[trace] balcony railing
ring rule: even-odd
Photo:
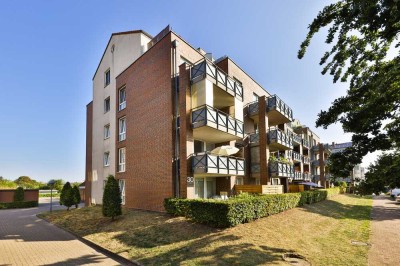
[[[313,160],[312,163],[313,166],[319,166],[320,164],[320,163],[319,159],[315,159],[317,160]]]
[[[309,173],[303,173],[303,180],[310,181],[311,181],[311,174]]]
[[[245,161],[243,158],[239,158],[230,156],[225,156],[215,155],[208,152],[200,153],[191,155],[192,161],[192,169],[194,174],[205,174],[226,176],[235,175],[245,175]]]
[[[303,178],[303,176],[301,172],[299,171],[295,171],[294,174],[294,178],[292,179],[297,180],[302,180]]]
[[[300,153],[293,151],[292,152],[292,159],[295,161],[300,162],[302,161],[302,157],[303,157]]]
[[[306,164],[310,164],[311,161],[309,157],[307,156],[303,156],[303,163]]]
[[[308,140],[304,139],[302,141],[303,146],[307,148],[310,148],[310,144]]]
[[[294,176],[294,166],[292,165],[280,162],[270,162],[269,165],[269,171],[271,176],[280,177],[289,177],[293,178]]]
[[[332,151],[332,149],[330,145],[328,144],[324,144],[324,152],[327,153],[331,153]]]
[[[249,143],[251,144],[255,144],[259,143],[259,133],[257,132],[253,133],[251,133],[247,136],[249,136]]]
[[[274,95],[273,96],[268,98],[267,101],[267,105],[268,111],[276,110],[277,111],[287,117],[290,122],[293,121],[293,114],[292,109],[281,100],[278,96]]]
[[[242,139],[244,136],[244,127],[243,122],[238,120],[227,114],[219,110],[207,105],[203,105],[203,106],[196,108],[192,110],[192,126],[194,129],[206,126],[213,128],[218,130],[235,136]],[[232,140],[236,138],[230,139],[228,135],[223,141]],[[205,133],[210,135],[205,137],[214,137],[207,132]]]
[[[241,84],[230,77],[222,70],[217,66],[208,60],[207,59],[203,59],[194,65],[191,69],[191,81],[194,83],[201,80],[207,78],[205,77],[210,77],[215,84],[233,96],[234,96],[243,102],[243,88]]]
[[[312,178],[314,182],[316,182],[320,181],[320,175],[313,175],[313,178]]]
[[[269,145],[271,146],[270,149],[275,147],[279,149],[293,149],[293,142],[291,137],[279,129],[272,129],[274,130],[269,130],[267,134],[267,137]]]
[[[319,150],[319,145],[314,145],[312,148],[312,149],[314,152],[318,152]]]
[[[302,144],[302,140],[301,136],[295,133],[292,134],[293,142],[294,144],[298,144],[298,145]]]

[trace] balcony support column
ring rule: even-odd
[[[259,97],[258,101],[259,105],[259,126],[258,124],[259,132],[259,138],[260,160],[260,184],[263,185],[268,185],[270,182],[268,167],[267,163],[268,157],[268,153],[269,149],[267,147],[267,125],[268,123],[266,109],[266,96],[261,96],[263,97]]]

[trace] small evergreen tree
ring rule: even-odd
[[[103,216],[108,217],[112,217],[112,221],[117,216],[122,214],[121,205],[121,194],[118,182],[112,175],[109,175],[105,186],[103,197],[103,201],[102,210]]]
[[[69,182],[66,182],[61,191],[60,200],[60,205],[63,205],[67,207],[67,211],[74,203],[74,195],[73,190]]]
[[[19,202],[24,201],[24,191],[23,187],[18,187],[15,192],[14,197],[14,202]]]
[[[79,188],[76,184],[73,188],[73,196],[75,207],[78,208],[78,204],[81,202],[81,198]]]

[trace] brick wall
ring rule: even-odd
[[[16,190],[14,189],[3,189],[1,190],[0,191],[0,202],[4,203],[13,202],[14,202],[14,195]],[[39,199],[39,190],[35,189],[27,189],[25,190],[24,191],[24,201],[38,201]]]

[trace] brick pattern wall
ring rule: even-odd
[[[92,144],[93,122],[93,102],[91,102],[87,105],[86,116],[86,159],[85,180],[85,206],[90,206],[91,202],[92,177]]]
[[[5,203],[14,202],[14,195],[16,191],[15,189],[1,189],[0,192],[0,201],[1,203]],[[38,201],[39,199],[39,190],[35,189],[27,189],[25,190],[24,191],[24,201]]]

